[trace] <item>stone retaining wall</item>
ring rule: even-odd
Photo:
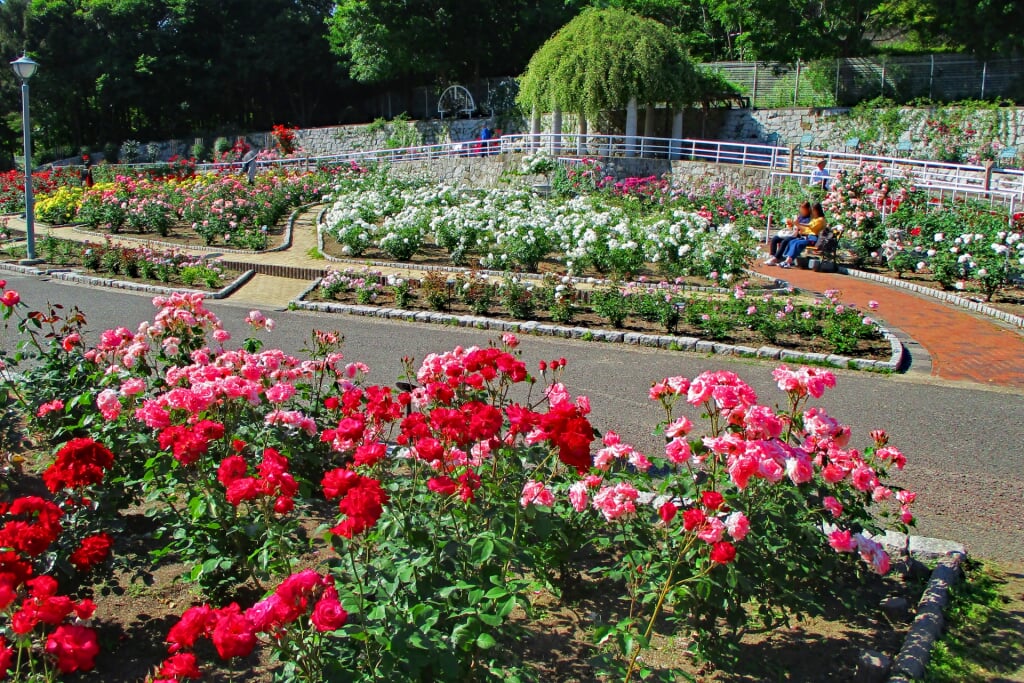
[[[804,136],[812,136],[808,148],[835,151],[846,151],[846,142],[857,133],[858,121],[851,116],[849,108],[792,108],[788,109],[727,109],[717,131],[709,131],[710,135],[719,139],[744,142],[768,142],[769,136],[777,135],[781,145],[800,145]],[[905,107],[900,109],[901,118],[908,124],[901,137],[910,143],[910,150],[898,150],[898,141],[881,142],[860,139],[861,148],[874,154],[922,159],[927,159],[931,153],[925,141],[924,121],[927,117],[927,109]],[[1024,146],[1024,108],[1009,108],[1000,110],[1003,121],[999,142],[1008,146]]]

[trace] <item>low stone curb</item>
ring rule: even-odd
[[[976,302],[955,294],[881,275],[843,266],[837,266],[838,273],[866,280],[878,282],[896,288],[904,289],[936,299],[1007,323],[1015,327],[1024,329],[1024,317],[1015,315],[980,302]]]
[[[893,659],[889,679],[889,683],[908,683],[923,677],[929,661],[933,645],[944,629],[945,621],[944,612],[950,600],[950,588],[958,583],[962,577],[963,571],[961,566],[966,557],[964,552],[952,552],[944,557],[932,572],[931,577],[917,607],[917,614],[900,650]]]
[[[328,262],[370,268],[389,268],[403,270],[465,274],[473,272],[491,277],[503,277],[511,272],[485,269],[476,269],[460,266],[445,266],[385,261],[372,261],[360,259],[339,258],[325,253],[322,219],[326,212],[326,208],[317,219],[317,247],[321,256]],[[790,286],[788,282],[747,269],[746,275],[753,278],[771,281],[772,285],[768,290],[781,290]],[[610,285],[617,284],[614,280],[590,277],[574,277],[569,278],[573,284]],[[678,288],[683,291],[723,293],[732,292],[729,288],[688,285],[679,285]],[[543,281],[544,275],[530,273],[514,273],[521,279],[533,281]],[[629,284],[658,284],[656,283],[639,283],[635,281]]]
[[[772,359],[793,362],[810,362],[844,368],[878,371],[899,371],[903,357],[903,344],[890,332],[878,325],[880,332],[890,341],[891,355],[889,360],[857,359],[832,354],[800,352],[768,346],[758,348],[707,341],[692,337],[682,337],[670,335],[652,335],[621,331],[545,324],[534,321],[516,322],[471,315],[458,315],[436,312],[386,308],[376,306],[304,301],[306,297],[320,285],[317,280],[295,299],[290,302],[291,307],[306,310],[427,323],[455,325],[500,331],[629,344],[710,354]]]
[[[99,237],[134,243],[152,247],[154,246],[166,249],[175,249],[183,251],[196,251],[214,253],[257,255],[281,252],[291,248],[293,239],[293,229],[298,216],[307,209],[318,204],[314,203],[301,206],[293,211],[289,218],[282,244],[270,249],[260,250],[252,250],[221,248],[214,246],[201,245],[189,246],[173,243],[120,234],[100,235]],[[76,233],[97,236],[97,232],[82,228],[77,225],[70,226]]]
[[[189,289],[165,287],[129,281],[89,276],[71,271],[55,269],[44,270],[32,267],[14,264],[0,263],[0,270],[5,270],[27,275],[45,276],[62,281],[93,286],[167,296],[175,293],[202,294],[204,298],[217,300],[227,298],[248,282],[257,272],[251,269],[244,272],[237,278],[216,292]]]

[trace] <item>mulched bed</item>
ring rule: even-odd
[[[82,275],[92,277],[117,280],[173,289],[185,289],[209,292],[216,292],[239,277],[243,273],[224,268],[220,284],[214,287],[207,286],[205,282],[196,281],[191,284],[184,283],[178,275],[171,276],[167,282],[156,279],[146,279],[139,277],[132,277],[122,274],[114,274],[103,271],[95,271],[85,268],[82,264],[80,259],[73,258],[63,263],[56,263],[44,262],[34,266],[40,270],[57,269],[64,269],[76,272]],[[4,263],[17,264],[17,259],[0,261]]]
[[[128,230],[122,230],[116,233],[111,233],[100,230],[92,230],[83,226],[74,226],[81,232],[86,232],[92,234],[96,242],[103,242],[108,235],[115,240],[120,237],[138,240],[168,243],[184,248],[199,247],[219,247],[227,249],[237,249],[257,251],[243,245],[236,245],[218,238],[212,245],[207,244],[204,238],[191,229],[190,225],[182,223],[174,223],[166,236],[153,232],[136,232]],[[284,242],[287,220],[286,219],[268,228],[268,236],[267,245],[264,250],[268,250],[281,246]],[[71,229],[68,225],[53,229]]]
[[[737,327],[729,331],[728,335],[712,341],[758,348],[765,345],[804,352],[833,353],[834,349],[821,338],[805,339],[795,335],[780,335],[775,342],[769,343],[759,332]],[[551,324],[594,329],[612,329],[607,320],[589,311],[582,311],[569,323],[558,323],[552,320],[548,310],[537,309],[531,319],[543,324]],[[884,339],[860,340],[856,350],[842,354],[850,357],[889,360],[891,353],[890,343]],[[626,320],[620,331],[662,335],[667,333],[661,325],[630,316]],[[330,301],[354,305],[359,303],[354,293],[345,293],[334,299],[323,298],[318,289],[305,297],[311,301]],[[682,319],[675,332],[676,336],[690,336],[705,339],[705,334],[698,328],[688,326]],[[392,292],[381,292],[372,305],[388,308],[396,308]],[[471,309],[457,300],[444,312],[456,315],[475,315]],[[406,308],[413,310],[433,310],[414,291]],[[517,322],[497,306],[492,306],[487,317]]]
[[[330,257],[362,262],[372,269],[372,262],[383,262],[396,263],[397,260],[381,251],[371,248],[358,258],[344,254],[341,244],[325,234],[323,252]],[[424,244],[413,258],[406,262],[410,267],[421,266],[437,266],[454,267],[447,251],[435,245]],[[548,258],[541,261],[535,273],[562,276],[566,271],[564,263],[556,258]],[[667,277],[647,264],[631,280],[638,281],[645,279],[650,282],[675,281],[676,278]],[[679,284],[704,287],[717,287],[724,286],[722,282],[694,276],[687,276],[679,279]],[[773,286],[770,281],[757,278],[749,278],[747,290],[752,292]],[[591,268],[576,274],[580,277],[591,277],[601,279],[614,279],[610,274],[598,272]],[[488,270],[479,265],[479,255],[470,255],[464,268]],[[333,266],[343,270],[345,267],[358,268],[358,264],[338,263]]]

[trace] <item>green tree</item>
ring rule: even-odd
[[[549,0],[481,0],[471,5],[457,0],[343,0],[337,4],[330,21],[329,35],[332,48],[344,61],[353,79],[362,82],[378,82],[419,77],[446,82],[492,75],[502,75],[519,71],[542,40],[575,14],[576,0],[553,2]]]
[[[605,110],[622,108],[631,98],[641,102],[665,103],[679,107],[695,101],[699,97],[696,73],[678,36],[662,23],[621,10],[588,8],[576,17],[539,48],[531,59],[521,80],[520,103],[525,107],[546,111],[556,107],[592,117]]]

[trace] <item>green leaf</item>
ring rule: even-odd
[[[495,646],[497,643],[493,636],[487,633],[482,633],[477,636],[476,642],[476,646],[481,649],[489,649]]]

